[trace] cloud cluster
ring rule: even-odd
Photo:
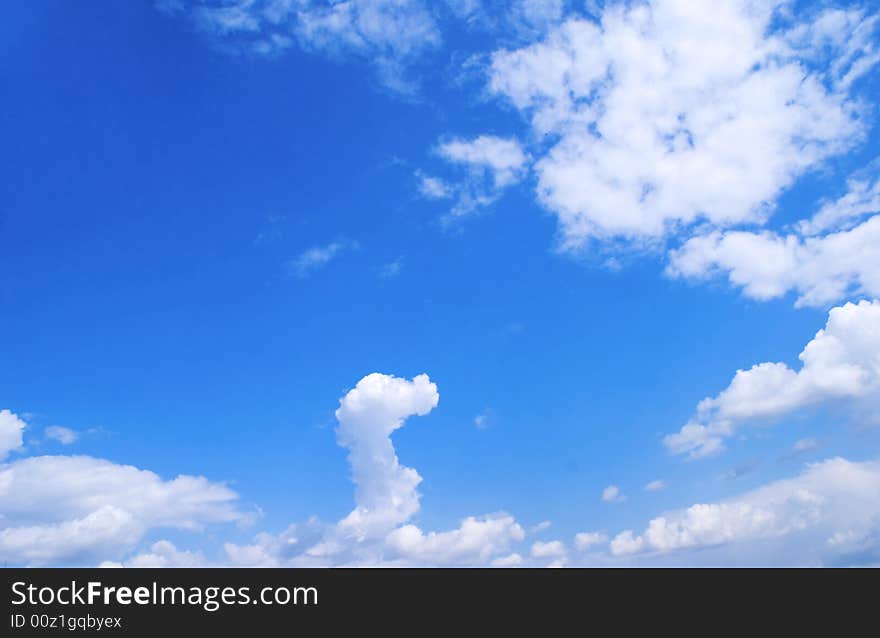
[[[819,331],[799,355],[802,367],[795,371],[783,363],[760,363],[747,370],[738,370],[729,386],[716,396],[704,399],[698,406],[696,415],[677,433],[665,436],[664,443],[669,451],[675,454],[686,454],[691,458],[703,458],[722,451],[724,439],[732,436],[741,423],[776,418],[813,406],[839,400],[848,400],[852,406],[862,399],[869,401],[876,398],[880,389],[880,301],[862,301],[857,304],[849,303],[831,310],[825,328]]]
[[[880,465],[877,461],[857,463],[839,457],[808,466],[799,476],[774,482],[726,501],[699,504],[652,519],[641,534],[626,530],[617,535],[609,545],[613,556],[664,554],[698,549],[753,546],[754,551],[761,542],[784,539],[788,548],[797,548],[798,564],[837,562],[844,553],[863,550],[876,534],[880,512]],[[711,560],[716,560],[724,554],[713,554]]]
[[[671,252],[667,273],[672,276],[699,280],[725,274],[732,285],[742,288],[744,294],[750,298],[765,300],[781,297],[790,291],[797,292],[797,306],[820,306],[854,295],[880,296],[880,213],[880,176],[872,180],[850,179],[848,192],[835,201],[826,203],[812,218],[802,221],[790,232],[784,234],[768,231],[715,231],[691,238],[680,248]]]
[[[606,6],[598,23],[578,18],[569,18],[540,42],[523,48],[496,52],[491,61],[490,88],[529,116],[534,134],[555,140],[535,165],[539,200],[558,217],[564,249],[580,249],[590,238],[650,242],[700,221],[719,227],[765,220],[779,194],[803,174],[827,158],[848,149],[862,137],[858,102],[848,93],[855,73],[862,73],[876,61],[865,40],[860,48],[847,38],[848,29],[872,27],[871,19],[856,11],[843,14],[844,20],[829,20],[829,14],[793,22],[780,11],[788,2],[729,0],[700,4],[683,0],[654,0]],[[829,54],[823,65],[807,63],[812,50],[802,43],[821,37]]]
[[[182,475],[167,481],[152,472],[87,456],[41,456],[25,458],[0,466],[0,560],[12,564],[81,564],[120,556],[134,548],[149,530],[167,528],[201,530],[206,524],[242,521],[247,517],[237,508],[237,494],[224,485],[211,482],[202,477]]]

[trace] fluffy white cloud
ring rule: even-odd
[[[625,500],[625,495],[621,493],[620,489],[614,485],[610,485],[603,489],[601,496],[601,500],[604,502],[621,502]]]
[[[7,409],[0,410],[0,460],[5,459],[10,452],[21,449],[23,444],[23,432],[26,425],[18,416]]]
[[[424,565],[428,564],[461,565],[487,564],[497,559],[510,565],[517,560],[511,553],[512,546],[525,538],[525,532],[511,515],[504,513],[466,517],[454,530],[426,532],[408,521],[419,510],[420,500],[417,488],[422,479],[415,470],[400,464],[390,437],[410,416],[425,415],[438,405],[439,397],[436,386],[424,373],[409,380],[374,372],[361,379],[355,387],[344,395],[336,412],[338,443],[349,451],[348,457],[356,487],[354,511],[332,526],[313,519],[305,523],[292,525],[279,535],[259,534],[251,545],[225,544],[225,551],[231,563],[237,565]]]
[[[587,551],[593,546],[608,543],[608,536],[603,532],[580,532],[575,535],[574,542],[575,548],[579,551]]]
[[[467,517],[457,529],[444,532],[430,532],[426,534],[414,525],[406,525],[396,529],[389,534],[385,543],[392,551],[392,556],[404,559],[411,564],[434,565],[469,565],[484,564],[494,557],[509,551],[512,544],[523,540],[525,536],[523,529],[512,516],[503,513],[481,517]]]
[[[729,0],[703,4],[682,0],[656,0],[606,6],[599,22],[569,18],[540,42],[520,49],[496,52],[492,58],[490,88],[530,116],[534,134],[555,140],[536,164],[539,200],[559,218],[564,248],[577,249],[590,238],[650,241],[700,220],[719,226],[765,220],[777,196],[805,172],[860,140],[863,130],[845,78],[857,65],[864,70],[875,62],[867,43],[853,48],[847,38],[851,28],[872,29],[873,19],[856,12],[845,13],[846,20],[821,19],[825,14],[794,20],[777,11],[788,2]],[[814,51],[803,42],[822,36],[829,57],[820,64],[807,64]]]
[[[625,530],[614,537],[610,543],[610,550],[612,554],[616,556],[633,554],[641,550],[644,544],[644,540],[639,536],[635,536],[631,530]]]
[[[337,434],[339,444],[349,450],[349,459],[356,488],[355,499],[358,506],[339,524],[342,529],[360,539],[386,534],[393,528],[409,519],[420,508],[417,487],[422,480],[416,470],[400,465],[390,435],[404,424],[408,416],[428,414],[438,404],[439,398],[436,385],[424,374],[414,377],[411,381],[374,372],[360,380],[357,385],[342,398],[335,415],[339,423]]]
[[[56,441],[64,445],[70,445],[77,441],[79,437],[79,433],[72,429],[61,426],[50,426],[45,428],[44,434],[48,439]]]
[[[820,236],[804,238],[796,234],[780,235],[772,232],[718,231],[690,239],[679,249],[672,252],[668,273],[673,276],[695,279],[704,279],[725,271],[731,284],[742,287],[744,294],[752,298],[764,300],[780,297],[792,290],[798,294],[796,306],[820,306],[853,295],[864,294],[872,296],[880,296],[880,214],[853,228]]]
[[[13,564],[62,564],[83,563],[120,555],[134,547],[149,530],[157,528],[202,529],[205,524],[241,521],[246,518],[237,508],[237,494],[224,485],[213,483],[202,477],[182,475],[168,482],[149,471],[86,456],[41,456],[21,459],[0,467],[0,559]]]
[[[550,560],[553,567],[561,567],[565,562],[568,555],[568,551],[562,541],[535,541],[530,552],[532,558],[543,561]]]
[[[100,566],[104,567],[121,566],[137,568],[150,567],[201,567],[207,564],[203,555],[199,552],[184,551],[180,550],[172,543],[166,540],[161,540],[152,544],[148,551],[130,558],[124,563],[114,563],[106,562]]]
[[[715,397],[707,398],[699,403],[696,415],[679,432],[665,437],[664,444],[674,454],[687,454],[692,458],[706,457],[722,451],[724,439],[731,436],[741,422],[778,417],[811,406],[836,400],[876,399],[880,390],[880,301],[862,301],[857,304],[849,303],[831,310],[825,328],[819,331],[799,355],[802,365],[797,372],[783,363],[760,363],[747,370],[737,371],[730,385]]]
[[[652,519],[643,533],[636,535],[631,529],[620,533],[611,543],[612,554],[619,556],[640,553],[664,553],[786,538],[788,547],[798,547],[800,564],[835,560],[833,554],[848,549],[855,549],[856,542],[876,532],[880,508],[880,462],[855,463],[838,457],[808,466],[799,476],[774,482],[740,496],[716,503],[699,504]]]
[[[512,553],[512,554],[494,559],[490,564],[494,567],[517,567],[523,564],[524,560],[522,556],[518,553]]]

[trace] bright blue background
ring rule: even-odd
[[[725,388],[735,370],[765,360],[797,364],[796,354],[825,322],[826,309],[793,309],[793,298],[766,303],[749,302],[722,285],[696,287],[666,279],[659,257],[637,257],[617,272],[604,267],[599,257],[579,261],[555,253],[555,222],[535,204],[529,183],[509,193],[490,211],[448,230],[438,222],[445,206],[419,198],[414,170],[440,163],[429,151],[444,134],[515,133],[518,116],[468,97],[436,69],[415,98],[403,99],[379,88],[361,64],[334,62],[294,50],[274,60],[233,57],[216,52],[180,21],[168,20],[145,3],[21,2],[8,3],[0,32],[0,238],[0,407],[31,415],[27,452],[87,453],[155,471],[166,478],[185,472],[231,482],[244,501],[266,512],[259,528],[275,531],[312,514],[334,521],[352,508],[352,493],[344,451],[335,444],[332,413],[344,391],[373,370],[407,377],[426,371],[440,385],[440,407],[394,435],[400,460],[423,475],[421,523],[432,530],[452,527],[460,517],[505,509],[527,525],[551,518],[549,536],[566,538],[580,530],[636,526],[666,508],[717,498],[792,472],[806,459],[784,459],[794,441],[817,431],[822,415],[731,441],[729,454],[696,465],[666,456],[659,439],[684,424],[700,399]],[[784,198],[779,219],[812,212],[817,192],[839,195],[845,174],[877,149],[874,137],[861,150]],[[852,433],[824,425],[820,457],[842,452],[856,461],[877,452],[877,433]],[[337,240],[359,243],[307,279],[290,277],[288,263],[305,250]],[[53,424],[93,431],[69,448],[41,440],[41,427]],[[629,496],[620,506],[599,502],[601,490],[614,482]],[[400,276],[383,279],[380,268],[402,256]],[[659,477],[671,488],[649,495],[640,488]],[[753,469],[733,482],[716,478],[733,467]],[[488,428],[476,429],[473,417],[487,410]]]

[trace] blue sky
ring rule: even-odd
[[[572,564],[863,564],[880,560],[877,400],[880,392],[880,261],[874,217],[880,210],[876,120],[878,21],[869,4],[723,1],[715,13],[670,0],[643,3],[517,2],[240,2],[12,3],[0,39],[3,86],[0,320],[4,333],[0,371],[0,476],[0,555],[11,564]],[[379,465],[357,466],[338,439],[347,426],[357,431],[348,452],[385,443],[386,424],[406,421]],[[366,404],[354,421],[334,411]],[[606,487],[615,485],[624,498],[602,500]],[[437,389],[410,380],[425,372]],[[407,467],[422,479],[410,490]]]

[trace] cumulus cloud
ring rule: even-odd
[[[386,546],[392,550],[391,558],[395,556],[406,559],[409,564],[438,565],[467,565],[484,564],[494,557],[509,551],[512,544],[522,541],[526,535],[521,527],[509,514],[502,513],[483,517],[467,517],[457,529],[445,532],[430,532],[426,534],[414,525],[405,525],[391,532],[386,539]]]
[[[529,553],[533,558],[540,559],[551,559],[558,560],[566,558],[567,550],[564,543],[558,540],[544,542],[540,541],[534,542]]]
[[[207,565],[206,559],[201,552],[195,552],[180,550],[172,543],[166,540],[161,540],[152,544],[148,551],[134,556],[123,563],[119,562],[106,561],[99,566],[104,567],[161,568],[170,567],[199,567]]]
[[[21,449],[23,445],[23,433],[26,425],[18,416],[7,409],[0,410],[0,460],[5,459],[10,453]]]
[[[56,441],[64,445],[70,445],[77,441],[79,437],[79,433],[72,429],[61,426],[49,426],[44,429],[44,434],[48,439]]]
[[[586,551],[594,546],[604,544],[608,542],[608,536],[603,532],[580,532],[575,535],[574,542],[575,548],[579,551]]]
[[[667,272],[670,276],[698,280],[725,275],[732,285],[741,288],[747,297],[762,300],[777,298],[793,291],[797,294],[796,306],[820,306],[854,295],[880,296],[880,214],[880,182],[875,163],[849,180],[847,192],[836,200],[825,202],[812,218],[798,222],[792,230],[784,233],[767,231],[714,231],[693,237],[671,253]]]
[[[517,567],[523,564],[524,560],[522,556],[518,553],[514,553],[497,558],[491,561],[491,566],[496,567]]]
[[[859,463],[840,458],[835,458],[808,466],[799,476],[774,482],[739,496],[721,502],[699,504],[652,519],[641,535],[627,529],[612,540],[611,553],[617,556],[652,553],[663,554],[696,549],[745,544],[784,538],[788,547],[798,547],[800,563],[834,561],[833,554],[842,550],[839,546],[865,538],[876,530],[880,514],[880,465],[876,461]]]
[[[831,310],[825,328],[819,331],[799,355],[801,366],[799,370],[793,370],[784,363],[758,363],[748,370],[738,370],[729,386],[716,396],[705,399],[699,403],[696,414],[679,432],[665,437],[664,443],[669,451],[675,454],[686,454],[691,458],[703,458],[722,451],[724,439],[732,436],[740,423],[780,417],[809,407],[841,400],[852,402],[876,399],[880,384],[880,301],[862,301],[857,304],[849,303]]]
[[[225,544],[225,551],[231,563],[238,565],[466,565],[487,564],[497,559],[509,565],[516,560],[511,553],[512,546],[525,538],[525,532],[512,516],[504,512],[464,518],[456,529],[444,531],[425,531],[409,521],[420,509],[420,497],[417,489],[422,479],[416,470],[400,464],[391,439],[393,432],[402,427],[408,417],[426,415],[438,405],[439,397],[436,385],[424,373],[409,380],[374,372],[361,379],[355,387],[344,395],[336,412],[338,443],[349,451],[348,457],[355,486],[355,508],[337,524],[325,524],[316,519],[293,525],[279,535],[259,534],[250,545]]]
[[[224,485],[211,482],[202,477],[182,475],[167,481],[152,472],[87,456],[40,456],[21,459],[0,467],[0,559],[11,564],[76,564],[93,562],[122,554],[132,549],[149,530],[160,528],[200,530],[207,524],[241,521],[246,518],[237,507],[237,494]]]
[[[415,470],[399,464],[390,435],[404,424],[405,419],[410,416],[427,414],[438,404],[439,396],[436,385],[424,374],[414,377],[411,381],[377,373],[365,377],[341,399],[336,415],[338,421],[337,436],[339,444],[349,450],[348,458],[356,488],[355,498],[357,506],[340,524],[341,528],[361,539],[387,533],[394,527],[408,520],[419,508],[419,495],[417,491],[421,478]]]
[[[846,29],[870,19],[854,12],[845,23],[827,21],[817,28],[808,20],[776,26],[786,18],[775,10],[788,3],[726,0],[709,4],[674,0],[654,0],[649,2],[606,6],[598,23],[578,18],[568,19],[539,43],[493,54],[489,87],[530,117],[534,133],[555,140],[536,164],[539,200],[558,217],[564,248],[577,249],[591,238],[651,241],[700,220],[718,226],[765,221],[777,196],[801,175],[863,138],[857,106],[841,76],[855,65],[870,59],[870,52],[845,46]],[[822,65],[806,65],[801,40],[816,37],[819,28],[838,37],[827,46],[831,58]]]
[[[773,232],[717,231],[690,239],[679,249],[672,252],[668,273],[674,276],[696,279],[705,279],[725,272],[731,284],[742,288],[745,295],[755,299],[766,300],[780,297],[790,291],[797,292],[797,306],[821,306],[854,295],[880,296],[880,215],[876,215],[852,229],[814,237],[802,237],[796,234],[781,235]]]

